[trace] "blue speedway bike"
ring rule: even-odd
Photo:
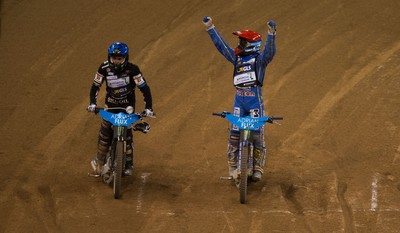
[[[109,184],[113,183],[113,190],[114,198],[117,199],[121,197],[121,187],[123,170],[125,166],[126,156],[127,134],[128,130],[139,131],[146,133],[149,131],[150,127],[148,123],[144,122],[143,117],[145,116],[140,113],[133,113],[133,107],[130,106],[126,108],[117,107],[115,108],[95,108],[95,114],[99,113],[102,118],[112,124],[113,132],[113,139],[108,153],[106,157],[106,162],[103,167],[101,174],[89,174],[89,176],[97,177],[101,176],[104,183]],[[122,112],[116,113],[108,112],[108,110],[117,110]],[[141,119],[142,122],[134,124]],[[133,133],[132,135],[132,142],[133,140]]]
[[[253,151],[254,147],[253,136],[253,131],[257,129],[267,123],[274,123],[280,125],[274,120],[283,120],[283,117],[270,117],[266,116],[258,118],[251,118],[250,116],[240,117],[234,115],[225,111],[221,113],[213,113],[214,116],[219,116],[228,120],[231,124],[235,125],[239,128],[240,132],[239,150],[237,171],[236,172],[237,176],[221,177],[223,179],[235,180],[236,185],[240,191],[240,203],[246,203],[247,195],[247,190],[248,182],[249,178],[253,175],[254,169]]]

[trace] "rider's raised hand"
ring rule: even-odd
[[[203,23],[206,27],[206,29],[207,31],[215,27],[214,26],[214,25],[212,21],[212,18],[208,16],[205,16],[202,21]]]
[[[96,108],[97,105],[93,103],[92,103],[87,107],[87,111],[92,112],[94,112]]]
[[[270,34],[275,35],[276,31],[276,24],[273,20],[269,20],[271,21],[268,21],[267,26],[268,24],[268,34]]]
[[[154,118],[155,116],[155,114],[152,109],[144,109],[144,111],[142,113],[143,116],[150,117]]]

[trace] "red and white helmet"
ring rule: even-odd
[[[237,31],[233,32],[233,34],[239,37],[239,43],[234,52],[236,56],[241,55],[248,55],[257,51],[259,51],[262,43],[262,39],[260,34],[254,31],[248,30],[243,30],[241,31]]]

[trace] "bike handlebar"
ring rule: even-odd
[[[269,117],[269,119],[273,120],[271,121],[278,120],[283,120],[283,117]]]
[[[219,116],[225,118],[226,114],[230,114],[226,112],[219,113],[213,112],[212,115],[217,116]]]
[[[107,108],[99,107],[95,107],[94,113],[97,114],[98,114],[100,110],[106,110],[104,111],[111,110],[124,110],[125,113],[138,115],[139,116],[141,117],[145,117],[145,114],[141,113],[128,113],[128,109],[123,107],[115,107]]]
[[[142,117],[156,118],[156,116],[153,112],[153,115],[148,115],[144,112],[133,112],[133,107],[129,106],[125,108],[123,107],[110,107],[112,108],[95,107],[95,111],[94,109],[93,113],[98,114],[100,110],[108,111],[109,110],[123,110],[125,113],[130,114],[134,114],[139,116]]]
[[[219,116],[223,118],[225,118],[227,114],[231,114],[232,113],[228,112],[225,111],[221,113],[213,112],[212,115],[215,116]],[[267,122],[269,123],[273,123],[273,121],[278,120],[283,120],[283,117],[275,117],[271,116],[273,117],[267,117],[269,118]]]

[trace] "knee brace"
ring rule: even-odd
[[[231,166],[237,166],[238,155],[239,151],[239,132],[234,130],[231,130],[229,138],[228,151],[228,164]]]
[[[133,165],[133,144],[132,135],[132,131],[130,128],[127,132],[126,145],[126,157],[125,165],[129,167],[132,167]]]
[[[132,134],[132,130],[128,130],[127,134],[126,149],[126,154],[127,158],[128,156],[132,157],[133,155],[133,145]]]
[[[265,163],[266,155],[266,149],[263,134],[262,132],[256,132],[254,135],[254,146],[253,155],[254,165],[254,169],[260,171],[262,174],[263,172],[263,168]]]

